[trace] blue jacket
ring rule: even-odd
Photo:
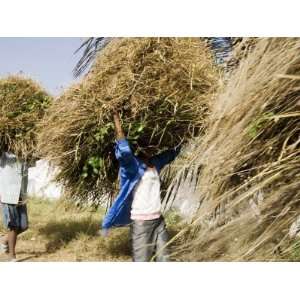
[[[115,152],[116,158],[118,159],[120,166],[119,177],[120,175],[120,191],[112,206],[109,210],[103,221],[102,226],[103,229],[108,229],[113,226],[124,226],[131,223],[130,214],[131,206],[133,198],[132,195],[134,188],[141,178],[146,170],[147,166],[134,155],[126,139],[116,141]],[[171,150],[166,151],[158,155],[154,156],[150,159],[150,163],[154,165],[159,174],[163,167],[174,160],[180,151],[180,146]]]

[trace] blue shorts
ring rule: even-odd
[[[27,209],[26,205],[21,205],[7,204],[1,203],[2,213],[3,217],[3,221],[5,228],[11,230],[15,230],[19,233],[26,231],[28,228],[28,220]]]

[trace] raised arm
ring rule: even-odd
[[[114,113],[113,117],[115,126],[116,138],[117,139],[116,144],[115,151],[115,155],[118,160],[120,164],[121,170],[121,180],[123,176],[129,177],[127,176],[135,176],[138,171],[138,162],[133,153],[128,142],[125,137],[125,135],[122,128],[120,118],[118,113]]]
[[[116,111],[113,116],[115,126],[116,138],[117,140],[121,140],[126,138],[125,137],[121,124],[120,118],[118,113]]]
[[[163,152],[151,158],[150,161],[156,168],[158,172],[160,172],[164,166],[165,166],[173,161],[179,154],[181,150],[181,146],[179,146],[174,148]]]

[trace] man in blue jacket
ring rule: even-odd
[[[114,113],[114,120],[117,139],[115,149],[115,155],[119,162],[120,166],[119,177],[120,175],[120,191],[112,206],[105,217],[102,226],[104,236],[111,227],[131,225],[131,235],[132,243],[133,261],[149,261],[156,253],[156,261],[168,261],[168,253],[165,245],[168,240],[168,235],[163,217],[161,213],[160,183],[159,174],[163,167],[174,160],[179,153],[180,149],[179,147],[169,150],[150,158],[145,156],[141,157],[134,156],[129,144],[125,137],[118,114]]]

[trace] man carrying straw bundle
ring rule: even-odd
[[[131,223],[131,233],[133,257],[133,261],[138,262],[150,261],[154,254],[157,261],[168,261],[168,252],[165,246],[168,240],[168,235],[163,217],[161,213],[160,182],[159,174],[163,167],[173,161],[179,153],[180,147],[166,151],[150,158],[145,153],[136,157],[133,153],[122,129],[118,113],[114,113],[114,121],[117,141],[116,142],[115,155],[119,162],[120,166],[119,177],[120,175],[120,191],[113,205],[104,219],[102,226],[104,235],[106,235],[109,228],[113,226],[124,226]]]
[[[2,151],[0,158],[0,199],[3,215],[3,223],[8,232],[6,236],[0,240],[0,253],[7,253],[9,257],[9,261],[16,262],[16,250],[17,236],[28,229],[28,221],[27,208],[25,202],[27,192],[28,178],[28,164],[19,160],[12,152]]]

